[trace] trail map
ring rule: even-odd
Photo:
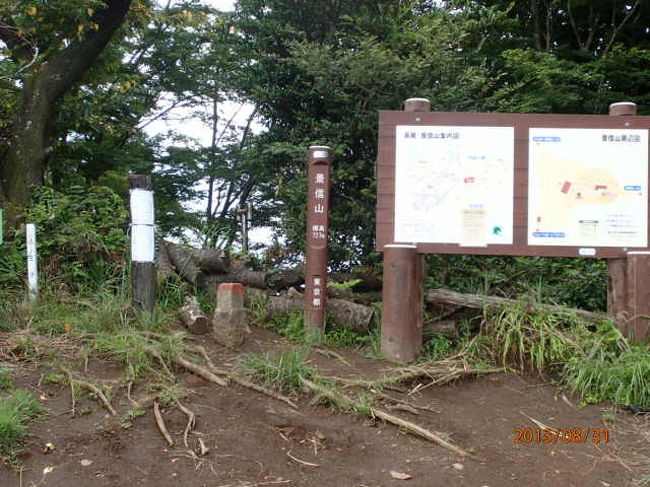
[[[531,128],[529,132],[529,166],[528,245],[539,245],[599,247],[647,247],[648,189],[648,130]]]
[[[490,244],[512,244],[513,234],[514,133],[513,127],[425,126],[396,126],[395,208],[395,242],[455,243],[465,246],[481,247]]]

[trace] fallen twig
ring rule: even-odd
[[[335,358],[345,365],[349,366],[353,365],[342,356],[336,352],[330,350],[318,348],[313,348],[313,350],[322,355],[328,358],[334,357]]]
[[[154,400],[153,407],[153,411],[156,422],[157,425],[162,434],[169,445],[171,447],[175,444],[165,425],[160,410],[158,402]]]
[[[430,431],[425,429],[414,423],[407,421],[381,410],[374,408],[370,408],[371,414],[376,417],[400,427],[413,434],[433,442],[449,450],[457,453],[463,456],[474,457],[474,455],[459,447],[447,441]]]
[[[320,465],[315,463],[308,462],[300,459],[291,454],[291,450],[286,452],[286,455],[291,459],[301,464],[312,467],[320,467]]]
[[[102,391],[92,383],[78,380],[74,381],[81,386],[86,388],[92,391],[100,400],[108,410],[111,415],[115,416],[118,414],[112,406],[110,402]]]

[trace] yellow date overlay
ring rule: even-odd
[[[562,428],[558,429],[542,428],[515,428],[514,431],[513,443],[520,444],[537,444],[560,443],[579,443],[584,444],[589,443],[596,444],[601,443],[608,444],[610,439],[609,430],[604,428]]]

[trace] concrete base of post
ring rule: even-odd
[[[396,361],[405,362],[412,361],[419,355],[422,345],[423,288],[424,268],[423,255],[418,254],[414,245],[395,245],[384,246],[383,299],[381,337],[381,349],[386,358]]]
[[[237,283],[223,283],[218,287],[217,294],[217,307],[214,312],[213,323],[214,338],[218,342],[227,346],[239,346],[243,344],[248,328],[248,320],[247,311],[244,306],[244,285]]]

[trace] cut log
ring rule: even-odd
[[[279,296],[269,296],[267,302],[267,317],[270,318],[277,315],[285,315],[303,310],[304,302],[304,298],[302,294],[293,288],[290,288],[286,294]]]
[[[335,325],[349,328],[362,333],[367,332],[374,313],[374,309],[351,301],[340,299],[327,299],[327,310],[331,315],[332,321]],[[303,311],[304,307],[304,295],[291,287],[285,295],[277,296],[269,296],[267,303],[267,317]]]
[[[170,260],[179,276],[189,282],[196,285],[198,277],[201,272],[197,262],[193,256],[192,249],[187,249],[171,243],[166,242],[166,247]]]
[[[357,332],[364,333],[368,331],[374,312],[372,307],[341,299],[333,298],[326,301],[327,310],[331,315],[333,323],[340,326],[351,328]]]
[[[444,321],[431,322],[423,324],[423,338],[428,339],[440,335],[445,335],[451,337],[458,337],[459,335],[456,321],[450,320],[446,320]]]
[[[425,301],[433,303],[442,303],[462,306],[470,308],[481,309],[488,307],[498,307],[506,305],[516,305],[521,304],[521,301],[493,296],[465,294],[443,289],[429,289],[425,295]],[[531,312],[547,312],[559,314],[573,314],[589,322],[599,322],[607,319],[605,316],[579,309],[566,307],[555,305],[530,303],[529,306]]]
[[[166,242],[162,241],[158,250],[156,267],[157,265],[157,276],[158,280],[163,281],[167,279],[172,278],[177,275],[174,268],[169,256],[167,249]]]
[[[229,261],[225,254],[225,252],[219,249],[198,249],[182,247],[169,242],[164,242],[170,260],[179,276],[191,283],[197,285],[201,285],[203,280],[203,276],[207,274],[220,273],[227,273],[230,269]]]
[[[210,329],[210,321],[201,310],[198,302],[194,297],[188,296],[185,300],[184,305],[177,311],[182,322],[189,331],[193,334],[206,334]]]

